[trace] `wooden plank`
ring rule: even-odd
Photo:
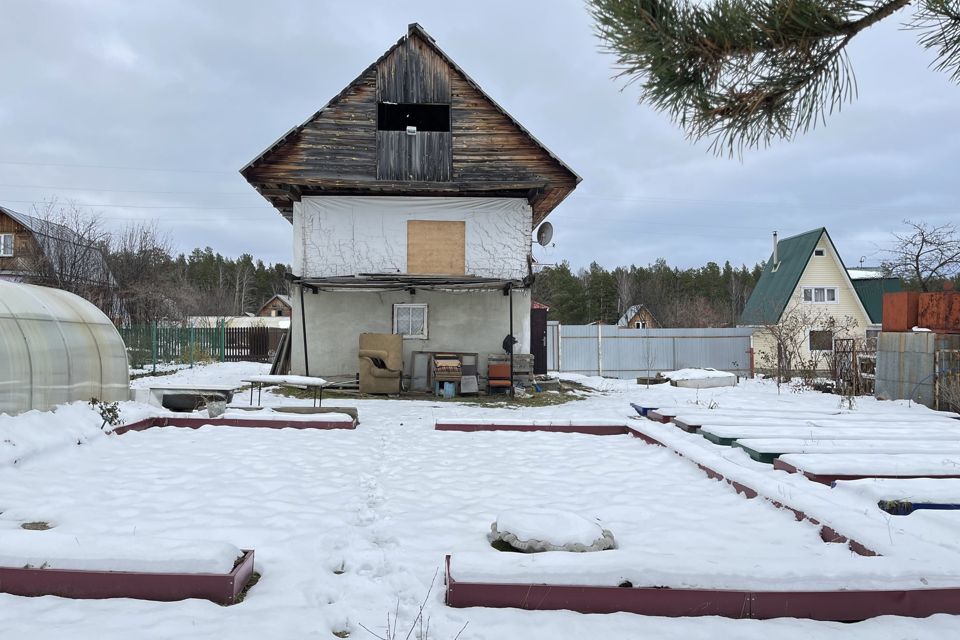
[[[420,274],[463,275],[465,271],[465,221],[408,220],[407,225],[407,273]]]

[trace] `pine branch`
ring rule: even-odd
[[[855,79],[844,50],[853,37],[907,6],[912,0],[719,0],[704,6],[689,0],[589,0],[590,10],[605,48],[616,56],[617,76],[644,85],[641,100],[668,114],[695,140],[709,138],[713,151],[732,155],[746,148],[766,145],[776,138],[791,139],[796,133],[808,131],[856,95]],[[926,0],[928,5],[955,4],[957,0]]]

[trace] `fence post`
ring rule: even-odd
[[[194,327],[192,323],[189,329],[189,338],[188,342],[189,358],[190,368],[193,368],[194,362]]]
[[[221,346],[220,361],[223,362],[225,361],[225,352],[226,334],[227,330],[226,325],[226,319],[221,320],[220,345]]]
[[[157,331],[157,322],[153,321],[150,326],[151,330],[151,353],[153,372],[155,375],[157,366],[157,354],[158,346],[157,342],[158,338]]]
[[[598,377],[602,377],[603,373],[602,356],[602,324],[597,323],[597,355],[598,373]]]

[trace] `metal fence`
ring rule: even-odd
[[[609,325],[563,325],[549,321],[547,333],[547,368],[554,371],[620,378],[653,377],[659,372],[688,368],[715,368],[746,376],[751,374],[750,367],[751,328],[700,329],[696,328],[668,329],[630,329]]]
[[[118,329],[127,349],[129,363],[132,368],[141,368],[159,363],[175,362],[185,364],[203,361],[245,361],[266,362],[273,358],[281,336],[287,330],[270,327],[228,327],[221,323],[214,327],[167,326],[156,323],[123,327]]]

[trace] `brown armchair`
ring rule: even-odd
[[[364,333],[359,335],[359,389],[361,393],[380,394],[396,394],[400,392],[402,371],[402,336],[398,334],[384,334]]]

